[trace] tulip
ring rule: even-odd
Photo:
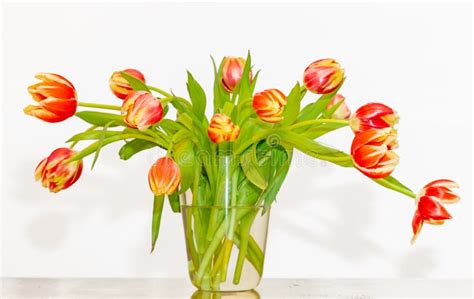
[[[282,92],[277,89],[268,89],[261,92],[255,94],[253,98],[253,107],[255,111],[259,118],[266,122],[273,123],[280,122],[283,118],[283,114],[284,108],[287,102],[286,96]]]
[[[60,75],[49,73],[38,73],[35,77],[42,81],[28,87],[29,92],[38,105],[29,105],[24,108],[24,113],[35,117],[50,123],[60,122],[74,115],[77,107],[77,95],[74,86],[66,79]]]
[[[168,195],[174,193],[180,184],[181,176],[179,167],[173,159],[169,157],[162,157],[157,160],[151,167],[148,174],[148,180],[151,191],[157,196]]]
[[[152,125],[159,122],[163,116],[163,109],[160,101],[148,92],[144,91],[137,91],[130,94],[124,101],[122,105],[121,111],[124,121],[129,127],[133,128],[137,128],[140,130],[146,130]]]
[[[395,167],[398,163],[399,159],[398,155],[392,150],[398,146],[395,131],[389,128],[385,129],[372,129],[356,134],[352,142],[351,151],[352,159],[356,168],[370,178],[382,178],[388,176],[394,171]]]
[[[82,172],[83,165],[82,160],[67,162],[75,153],[74,151],[68,148],[58,148],[52,152],[49,156],[43,159],[38,165],[35,170],[35,181],[41,180],[43,187],[48,188],[52,192],[56,193],[66,189],[78,180]]]
[[[224,89],[229,93],[233,92],[234,89],[240,81],[241,79],[246,60],[241,57],[225,57],[223,61],[222,72],[222,78],[221,82]],[[252,73],[250,69],[249,75],[249,79],[252,80]]]
[[[399,118],[396,112],[391,108],[383,104],[379,103],[369,103],[364,105],[358,109],[351,118],[349,122],[352,129],[355,133],[361,132],[370,129],[380,129],[392,127],[398,122]]]
[[[331,100],[328,104],[326,108],[328,110],[334,106],[342,102],[334,112],[332,115],[332,118],[337,119],[343,120],[344,119],[348,119],[350,116],[351,112],[345,102],[345,97],[340,94],[336,94]]]
[[[236,126],[229,117],[223,114],[215,114],[211,119],[210,124],[208,127],[208,135],[212,142],[216,143],[220,143],[226,141],[230,142],[235,140],[239,136],[240,132],[240,128],[237,124]]]
[[[312,92],[318,94],[325,94],[330,93],[340,86],[343,80],[344,76],[344,71],[339,63],[332,59],[322,59],[316,61],[312,63],[305,69],[304,74],[304,83],[307,89]]]
[[[133,89],[128,82],[122,75],[120,71],[115,71],[112,75],[109,80],[109,85],[112,92],[119,98],[123,100],[130,94],[133,92]],[[135,69],[126,69],[122,71],[136,78],[145,83],[145,79],[143,74],[139,71]]]
[[[411,241],[413,244],[419,234],[424,223],[436,225],[440,225],[444,223],[444,221],[452,218],[451,216],[441,203],[449,204],[454,203],[460,200],[459,196],[452,192],[450,188],[459,188],[458,184],[450,180],[436,180],[424,186],[416,198],[416,203],[417,207],[412,221],[413,237]]]

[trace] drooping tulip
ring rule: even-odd
[[[398,147],[396,131],[390,128],[384,129],[372,129],[356,134],[352,142],[351,151],[352,159],[356,168],[370,178],[382,178],[391,174],[394,170],[399,161],[399,156],[392,150]]]
[[[330,101],[327,106],[326,109],[330,109],[334,106],[338,104],[342,101],[342,102],[339,106],[334,112],[331,117],[335,119],[341,119],[339,120],[348,119],[350,116],[351,112],[345,102],[345,97],[340,94],[336,94]]]
[[[173,159],[169,157],[162,157],[157,160],[151,167],[148,174],[148,180],[151,191],[157,196],[165,195],[169,195],[175,192],[179,185],[181,180],[181,175],[179,167]]]
[[[277,89],[268,89],[261,92],[255,94],[253,98],[253,107],[256,113],[259,118],[266,122],[272,123],[276,123],[282,120],[283,116],[284,108],[287,102],[287,98],[282,92]]]
[[[445,220],[451,219],[452,217],[444,207],[442,203],[449,204],[454,203],[460,200],[459,196],[457,196],[450,188],[459,188],[458,184],[453,181],[444,179],[440,180],[436,180],[425,185],[416,198],[416,204],[417,208],[412,221],[413,237],[411,242],[414,243],[421,230],[424,223],[438,225],[443,224]]]
[[[109,85],[112,92],[119,98],[123,100],[130,94],[133,92],[133,89],[125,78],[122,76],[121,71],[115,71],[111,76],[109,80]],[[135,69],[126,69],[122,71],[136,78],[145,83],[145,78],[143,74],[139,71]]]
[[[223,61],[222,70],[222,77],[221,82],[224,89],[229,93],[233,92],[234,89],[240,81],[242,77],[242,75],[246,60],[241,57],[225,57]],[[252,72],[250,69],[249,75],[249,79],[252,80]]]
[[[137,128],[140,130],[146,130],[152,125],[159,122],[163,116],[163,108],[160,101],[148,92],[144,91],[135,91],[128,96],[124,101],[122,105],[121,113],[123,117],[124,121],[129,127],[133,128]]]
[[[362,106],[352,115],[349,123],[352,129],[356,133],[361,132],[370,129],[380,129],[392,127],[398,122],[399,118],[396,112],[391,108],[383,104],[379,103],[369,103]]]
[[[69,187],[78,180],[82,172],[83,164],[82,160],[70,162],[67,161],[76,153],[74,151],[68,148],[58,148],[52,152],[49,156],[43,159],[38,165],[35,170],[35,180],[40,180],[43,187],[47,188],[52,192],[56,193]]]
[[[224,114],[215,114],[211,119],[210,123],[208,127],[208,135],[212,142],[216,143],[220,143],[226,141],[230,142],[235,140],[239,136],[240,132],[240,127],[234,124],[230,118]]]
[[[312,92],[318,94],[325,94],[330,93],[340,86],[344,78],[344,71],[340,64],[333,59],[327,58],[329,59],[324,59],[318,60],[312,63],[305,69],[304,74],[304,83],[307,89]]]
[[[72,83],[60,75],[51,73],[38,73],[35,77],[42,81],[28,87],[29,92],[38,105],[29,105],[24,108],[24,113],[30,115],[47,122],[53,123],[60,122],[74,115],[77,108],[77,96],[76,91]]]

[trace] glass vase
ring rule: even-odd
[[[264,260],[270,210],[263,207],[256,199],[253,193],[246,191],[246,180],[239,176],[240,170],[232,166],[231,156],[219,157],[218,166],[218,176],[212,192],[203,187],[200,193],[197,182],[195,188],[182,194],[180,198],[187,252],[189,276],[194,286],[201,290],[211,292],[231,292],[251,290],[258,286],[263,273]]]

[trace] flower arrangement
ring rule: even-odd
[[[456,203],[460,199],[451,189],[459,187],[454,181],[442,179],[430,182],[417,194],[391,176],[399,161],[396,125],[400,118],[393,109],[381,103],[368,103],[351,114],[344,97],[338,93],[345,80],[344,70],[335,59],[321,59],[310,64],[303,72],[303,84],[297,83],[287,94],[275,88],[255,92],[259,72],[253,72],[250,53],[246,59],[239,57],[225,57],[218,66],[213,60],[215,77],[213,93],[214,115],[209,119],[205,116],[207,97],[202,87],[189,72],[187,81],[188,99],[147,84],[144,76],[139,70],[129,69],[113,73],[109,82],[111,91],[121,102],[117,105],[81,102],[72,83],[60,75],[42,72],[35,77],[41,81],[27,88],[37,105],[24,108],[25,113],[47,122],[60,122],[74,116],[92,125],[89,129],[73,136],[67,141],[71,146],[56,149],[39,163],[35,171],[35,178],[53,193],[69,188],[81,177],[84,157],[94,155],[92,168],[98,158],[102,147],[115,142],[125,142],[119,152],[120,159],[127,160],[141,151],[160,148],[166,151],[166,156],[158,159],[150,168],[148,174],[149,187],[154,195],[152,222],[152,252],[157,242],[165,197],[174,212],[183,214],[190,272],[193,283],[201,289],[222,290],[221,283],[226,282],[231,255],[238,250],[232,283],[239,286],[244,265],[248,264],[260,277],[263,271],[264,237],[258,241],[252,229],[258,218],[267,215],[288,172],[294,150],[346,168],[355,168],[376,183],[414,199],[415,209],[412,225],[414,243],[424,223],[441,224],[452,217],[442,204]],[[319,137],[347,126],[355,133],[349,154],[318,142]],[[172,106],[176,111],[176,120],[165,117]],[[315,100],[302,107],[302,99],[310,94]],[[74,150],[77,143],[92,142],[80,150]],[[77,111],[77,107],[99,109],[93,110]]]

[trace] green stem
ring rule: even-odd
[[[121,110],[121,106],[112,105],[102,104],[93,103],[85,102],[77,102],[78,106],[84,107],[95,108],[113,110],[119,111]]]
[[[247,216],[243,218],[240,223],[240,228],[241,234],[239,252],[237,261],[234,273],[233,282],[235,285],[239,284],[244,263],[245,259],[247,255],[247,251],[249,240],[250,229],[253,222],[259,210],[255,210],[257,211],[251,213]]]
[[[147,87],[151,90],[155,91],[166,97],[173,97],[173,95],[159,88],[153,86],[147,85]]]
[[[309,120],[300,122],[292,125],[288,127],[288,129],[293,130],[297,128],[308,126],[315,124],[328,123],[342,124],[347,125],[349,124],[349,121],[347,120],[331,119],[315,119],[313,120]]]
[[[408,196],[412,198],[416,198],[417,195],[413,192],[407,188],[404,188],[395,184],[392,183],[385,179],[372,179],[373,181],[382,186],[386,188],[391,189],[398,192]]]

